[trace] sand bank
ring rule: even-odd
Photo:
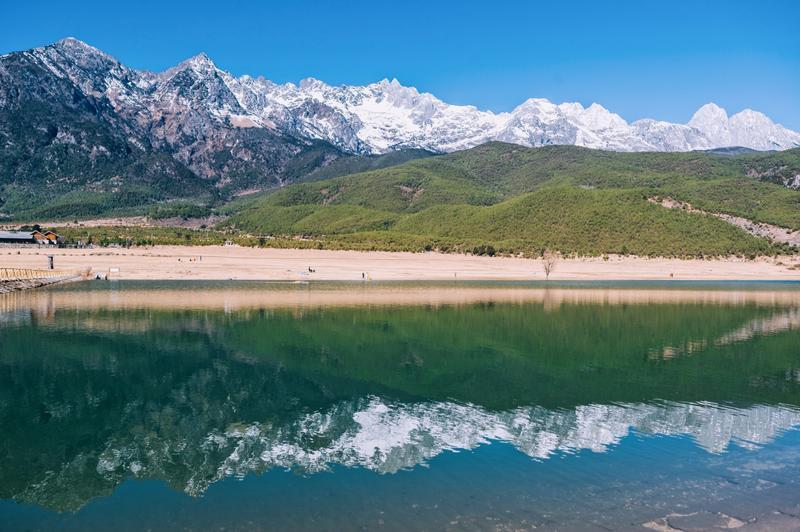
[[[246,248],[230,246],[187,247],[175,246],[156,246],[130,249],[20,249],[0,248],[0,267],[45,268],[48,254],[55,255],[55,268],[82,270],[90,267],[95,273],[108,273],[111,278],[134,280],[358,280],[365,279],[377,281],[514,280],[545,280],[541,261],[532,259],[432,253],[408,253]],[[559,280],[800,280],[800,258],[700,260],[654,259],[627,257],[610,258],[562,259],[557,264],[550,279]]]

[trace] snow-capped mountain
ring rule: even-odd
[[[473,147],[491,140],[496,140],[528,146],[566,144],[617,151],[685,151],[737,146],[760,150],[781,150],[800,146],[800,134],[774,123],[764,115],[748,109],[729,117],[724,110],[712,103],[700,108],[688,125],[646,119],[630,123],[596,103],[584,108],[580,103],[555,104],[545,99],[531,98],[509,113],[495,113],[470,106],[450,105],[427,93],[420,93],[416,88],[403,86],[396,80],[385,80],[365,86],[331,86],[314,79],[307,79],[296,85],[290,83],[281,85],[245,76],[237,79],[229,78],[240,104],[256,119],[302,136],[325,140],[347,151],[379,153],[402,148],[420,148],[438,152],[449,152]]]
[[[529,99],[510,112],[496,113],[463,105],[453,105],[391,79],[363,86],[333,86],[311,78],[295,83],[277,84],[262,77],[232,76],[202,53],[158,74],[127,67],[108,54],[70,37],[51,45],[0,56],[0,191],[10,186],[30,192],[0,196],[0,218],[22,212],[38,216],[93,215],[110,210],[185,199],[213,204],[215,199],[282,186],[330,166],[334,161],[414,149],[398,156],[419,157],[427,152],[448,153],[496,140],[525,146],[574,145],[616,151],[688,151],[736,146],[761,150],[781,150],[800,146],[800,134],[774,123],[762,114],[747,109],[732,116],[711,103],[701,108],[687,125],[646,119],[630,123],[597,104],[553,103],[545,99]],[[798,174],[791,168],[774,166],[744,169],[748,175],[797,187]],[[67,209],[56,199],[79,190],[91,195],[93,206],[85,207],[83,199]],[[354,167],[348,163],[339,165],[343,169]]]
[[[85,95],[108,105],[108,113],[123,119],[120,128],[134,136],[144,136],[152,144],[177,149],[177,158],[194,169],[199,163],[202,176],[219,170],[211,164],[197,162],[198,153],[217,152],[220,144],[234,151],[234,159],[256,156],[236,138],[242,130],[260,130],[297,139],[325,141],[348,153],[381,153],[404,148],[419,148],[437,152],[452,152],[496,140],[528,146],[564,144],[619,151],[686,151],[738,146],[759,150],[781,150],[800,146],[800,134],[774,123],[763,114],[747,109],[731,116],[713,103],[699,109],[687,125],[647,119],[630,123],[596,103],[586,107],[578,103],[555,104],[545,99],[531,98],[510,112],[495,113],[470,106],[448,104],[432,95],[400,84],[397,80],[385,80],[365,86],[332,86],[311,77],[297,84],[277,84],[263,78],[235,77],[219,68],[203,53],[159,74],[129,69],[105,53],[70,37],[48,47],[22,52],[59,78],[67,78]],[[0,97],[0,109],[9,99]]]

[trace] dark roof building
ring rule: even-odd
[[[10,231],[0,231],[0,243],[13,244],[36,244],[40,241],[38,241],[34,232]]]

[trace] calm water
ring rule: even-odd
[[[0,530],[285,529],[343,530],[358,529],[612,529],[670,525],[677,528],[789,523],[800,513],[800,346],[800,284],[651,285],[646,283],[550,285],[496,284],[404,285],[288,285],[261,283],[104,283],[96,282],[0,296]]]

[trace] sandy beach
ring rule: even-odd
[[[408,253],[246,248],[230,246],[186,247],[176,246],[156,246],[128,249],[110,248],[86,249],[0,248],[0,267],[23,268],[46,268],[48,254],[54,255],[55,269],[76,270],[91,268],[93,274],[108,274],[111,279],[147,280],[363,280],[384,281],[418,280],[425,281],[468,280],[545,280],[542,261],[531,259],[432,253]],[[691,260],[612,257],[606,258],[560,259],[551,275],[551,280],[800,280],[800,259],[793,257],[785,258]]]

